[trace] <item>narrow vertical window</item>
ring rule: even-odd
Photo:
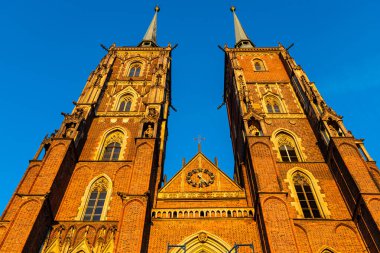
[[[274,113],[275,112],[276,113],[280,113],[280,108],[276,102],[273,104]]]
[[[107,193],[107,191],[105,190],[100,191],[96,189],[94,189],[91,193],[85,213],[83,220],[86,221],[98,221],[100,220],[104,205]]]
[[[100,177],[94,182],[89,186],[88,193],[84,207],[82,217],[81,215],[83,221],[99,221],[104,219],[106,211],[107,201],[107,197],[110,193],[110,183],[105,176]]]
[[[266,70],[263,62],[261,59],[255,59],[253,62],[254,71],[264,71]]]
[[[136,77],[140,76],[141,66],[139,65],[134,65],[130,68],[128,76],[131,77]]]
[[[281,107],[281,103],[279,99],[276,97],[271,95],[269,95],[265,97],[265,102],[267,113],[281,113],[282,111]]]
[[[269,103],[268,102],[266,108],[267,106],[267,112],[269,113],[273,113],[273,108],[271,104]]]
[[[112,132],[106,136],[100,153],[98,159],[104,161],[117,161],[121,155],[124,139],[124,133],[119,130],[117,130]]]
[[[293,181],[297,196],[303,213],[304,218],[320,218],[322,217],[320,213],[316,199],[314,195],[310,181],[303,173],[297,172],[293,175]]]
[[[122,97],[120,100],[118,108],[118,111],[123,112],[127,112],[131,111],[132,103],[132,97],[130,96],[124,96],[126,97]]]
[[[288,145],[283,145],[279,147],[280,153],[282,160],[282,161],[287,162],[298,162],[298,158],[295,150],[294,147],[292,147]]]
[[[256,61],[258,62],[255,62],[255,71],[261,71],[262,70],[262,66],[261,66],[260,62]]]
[[[302,161],[296,142],[291,135],[290,135],[286,133],[282,132],[278,134],[277,133],[276,137],[278,148],[282,162],[297,162]]]
[[[103,161],[118,160],[120,153],[121,147],[120,143],[114,142],[113,142],[109,144],[105,147],[105,150],[102,159]]]

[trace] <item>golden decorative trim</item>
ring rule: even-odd
[[[307,118],[307,116],[306,115],[301,113],[299,114],[295,114],[279,113],[267,113],[265,118],[270,119],[277,119],[275,118],[284,119],[296,119]]]
[[[254,208],[225,208],[209,208],[187,209],[152,209],[151,216],[154,219],[194,219],[201,218],[199,219],[210,218],[254,218]]]
[[[244,198],[246,197],[245,192],[235,191],[233,192],[195,192],[175,193],[158,193],[158,199],[214,199],[233,198]]]

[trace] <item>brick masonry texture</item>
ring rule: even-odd
[[[308,108],[299,100],[300,92],[304,92],[311,100],[310,90],[296,91],[294,78],[307,77],[282,46],[274,48],[226,49],[225,94],[235,160],[235,179],[230,179],[212,162],[200,152],[179,170],[175,176],[164,184],[162,179],[169,107],[171,48],[116,47],[112,46],[88,80],[72,114],[67,115],[59,131],[46,139],[42,145],[47,151],[43,159],[31,161],[21,181],[0,220],[0,252],[81,252],[166,253],[168,244],[186,245],[190,253],[205,250],[209,252],[227,252],[236,244],[254,244],[254,252],[323,252],[324,248],[336,252],[379,252],[380,203],[380,175],[375,162],[363,160],[357,148],[355,138],[345,131],[346,136],[331,136],[328,144],[324,143],[320,133],[321,128],[314,124],[308,110],[316,110],[314,105]],[[297,170],[312,176],[313,193],[323,218],[305,218],[289,174]],[[100,221],[83,221],[82,217],[87,205],[92,182],[100,178],[105,178],[108,194],[104,206],[105,210]],[[101,161],[105,138],[114,130],[121,130],[123,137],[121,152],[117,161]],[[301,161],[284,163],[279,152],[276,134],[282,132],[291,133]],[[265,97],[268,95],[277,97],[281,104],[281,113],[267,113]],[[118,112],[121,95],[132,95],[132,106],[129,112]],[[337,119],[330,110],[323,109],[323,114],[315,111],[321,126],[329,119]],[[128,77],[131,64],[140,64],[141,70],[139,77]],[[146,123],[153,124],[154,132],[151,136],[144,135]],[[261,128],[259,136],[249,131],[250,122]],[[255,60],[261,60],[265,71],[254,71]],[[250,248],[242,247],[239,252],[252,252]],[[177,247],[169,252],[180,252]]]

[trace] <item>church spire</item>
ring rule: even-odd
[[[248,37],[245,32],[235,12],[236,9],[233,5],[230,9],[233,14],[234,18],[235,39],[236,41],[235,48],[251,48],[255,46]]]
[[[157,14],[160,10],[160,9],[157,5],[154,10],[155,10],[155,13],[153,18],[146,32],[142,41],[139,45],[139,46],[144,47],[157,47],[156,35],[157,29]]]

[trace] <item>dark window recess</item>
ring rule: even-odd
[[[96,190],[93,190],[88,201],[85,213],[83,220],[86,221],[98,221],[100,220],[105,201],[105,200],[107,193],[105,190],[100,191]]]
[[[283,162],[298,162],[298,158],[295,149],[293,147],[286,145],[282,145],[279,149],[281,157]]]
[[[104,152],[102,159],[104,161],[113,161],[118,160],[120,153],[121,149],[121,145],[120,144],[116,142],[111,142],[113,143],[108,144],[105,149]]]

